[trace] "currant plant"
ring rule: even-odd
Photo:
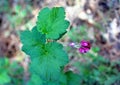
[[[30,70],[31,77],[28,83],[28,85],[79,85],[79,75],[73,73],[69,71],[70,72],[65,72],[63,71],[64,67],[69,61],[67,53],[64,50],[63,45],[57,42],[57,40],[61,38],[67,31],[66,29],[68,28],[70,24],[69,21],[65,20],[65,11],[63,7],[54,7],[51,9],[47,7],[45,8],[43,8],[39,13],[37,19],[36,26],[34,26],[32,30],[26,30],[22,32],[21,31],[20,38],[23,45],[22,49],[26,54],[30,56],[31,62],[29,68],[29,72]]]

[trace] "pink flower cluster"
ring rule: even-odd
[[[86,53],[90,50],[91,46],[90,42],[85,40],[82,40],[80,43],[79,47],[73,42],[69,44],[69,46],[74,47],[76,47],[77,46],[80,53]]]
[[[82,40],[80,43],[81,45],[79,49],[79,52],[82,53],[86,53],[90,50],[91,46],[90,42],[88,41]]]

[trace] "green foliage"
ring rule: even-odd
[[[93,45],[95,44],[93,44],[91,49],[90,50],[89,52],[85,54],[81,54],[78,52],[73,50],[73,48],[67,47],[68,52],[72,54],[69,54],[70,56],[79,57],[81,61],[75,62],[72,64],[79,72],[80,78],[80,84],[78,85],[119,85],[120,79],[120,74],[119,76],[120,72],[119,69],[120,63],[118,62],[112,62],[108,59],[104,58],[104,57],[99,55],[100,48],[96,46],[95,48]],[[83,26],[85,25],[79,27],[73,28],[68,32],[68,36],[70,37],[71,41],[79,42],[84,39],[89,40],[90,40],[89,36],[87,36],[87,30],[88,30],[86,26]],[[117,68],[116,66],[117,64]]]
[[[29,55],[31,59],[31,63],[30,64],[29,69],[31,76],[30,81],[29,79],[28,85],[77,85],[79,82],[79,76],[70,72],[64,73],[63,70],[64,67],[68,62],[69,61],[68,56],[64,50],[62,44],[59,43],[54,41],[62,37],[69,25],[69,22],[66,20],[64,20],[65,16],[65,13],[64,8],[60,7],[55,7],[51,9],[47,8],[42,9],[39,14],[37,24],[32,30],[26,30],[22,32],[21,33],[20,37],[23,45],[22,49],[25,53]],[[50,39],[52,40],[49,40]]]
[[[32,31],[27,30],[23,32],[21,32],[21,41],[23,44],[23,48],[22,46],[23,51],[24,51],[28,54],[33,56],[30,57],[34,57],[33,58],[37,56],[41,55],[41,52],[35,52],[37,51],[41,51],[40,48],[41,47],[45,44],[46,40],[45,41],[45,36],[38,32],[35,26],[32,30]],[[38,49],[40,50],[37,50]]]
[[[31,72],[35,72],[37,75],[41,76],[42,79],[47,80],[58,80],[58,79],[60,75],[60,67],[68,63],[68,58],[66,53],[64,52],[63,47],[61,44],[55,42],[51,42],[45,43],[45,36],[41,34],[37,31],[36,27],[35,27],[31,30],[33,31],[25,31],[21,33],[21,40],[24,45],[23,44],[23,48],[24,52],[25,52],[29,55],[30,55],[32,60],[30,68]],[[32,43],[27,43],[30,42]],[[33,69],[34,68],[36,69]]]
[[[6,72],[2,72],[4,73],[0,73],[0,84],[4,84],[10,82],[10,78]]]
[[[76,62],[72,65],[75,66],[76,66],[79,72],[78,74],[75,74],[69,71],[67,72],[63,72],[63,69],[64,67],[69,61],[68,57],[66,53],[63,48],[62,44],[59,43],[55,41],[62,37],[66,30],[69,25],[69,22],[65,20],[64,21],[65,15],[65,13],[63,8],[61,7],[55,7],[51,9],[47,8],[45,8],[41,10],[38,17],[36,26],[34,26],[32,30],[26,30],[22,32],[21,33],[20,38],[23,45],[22,50],[28,55],[29,55],[31,60],[29,68],[30,74],[30,79],[27,84],[28,85],[109,85],[113,84],[117,81],[119,81],[119,72],[117,68],[114,68],[115,64],[114,66],[109,60],[105,59],[99,55],[98,56],[99,49],[100,51],[99,47],[92,47],[89,53],[83,54],[85,55],[80,54],[76,54],[82,58],[84,58],[85,62]],[[83,35],[86,33],[85,26],[81,26],[83,27],[80,27],[81,34],[81,39],[80,37],[76,39],[75,38],[74,36],[73,41],[78,41],[82,40],[82,38],[87,37],[84,39],[89,39],[89,37]],[[68,33],[71,37],[72,39],[72,35],[75,34],[75,30],[74,33]],[[78,34],[75,35],[78,37]]]
[[[19,64],[19,63],[14,61],[14,62],[11,63],[8,70],[9,70],[9,74],[11,78],[11,82],[6,85],[24,85],[25,84],[24,79],[24,70],[22,66],[20,65]]]
[[[10,76],[8,74],[8,69],[9,63],[7,59],[0,59],[0,84],[4,84],[10,82]]]
[[[23,74],[24,70],[22,66],[21,66],[16,62],[10,63],[8,59],[4,58],[0,58],[0,85],[23,85],[24,84],[23,79]]]
[[[55,42],[51,42],[45,43],[45,36],[41,34],[37,31],[36,27],[35,27],[31,30],[33,31],[25,31],[21,33],[21,40],[24,45],[23,44],[23,48],[24,52],[25,52],[29,55],[30,55],[32,60],[31,64],[30,68],[31,67],[31,72],[34,72],[41,76],[41,78],[45,79],[46,80],[57,80],[59,78],[60,74],[60,67],[68,63],[68,58],[66,53],[64,52],[63,47],[61,44]],[[32,69],[32,68],[36,67],[36,69]],[[30,43],[28,45],[28,42],[32,42]]]
[[[43,34],[45,34],[47,39],[57,39],[61,38],[62,35],[66,33],[66,29],[68,28],[69,24],[70,23],[66,20],[64,20],[65,18],[65,12],[63,7],[55,7],[51,9],[50,9],[46,7],[47,8],[42,9],[39,14],[38,17],[37,25],[37,29]]]
[[[108,77],[104,84],[105,85],[109,85],[113,84],[118,81],[120,81],[120,73],[116,75],[112,75],[111,77]],[[119,85],[120,83],[120,82],[117,84],[115,85]]]
[[[120,65],[119,63],[115,62],[113,66],[113,62],[111,62],[107,59],[106,59],[101,56],[97,54],[97,55],[94,54],[94,50],[96,53],[96,48],[92,48],[93,51],[94,49],[93,53],[88,53],[85,55],[83,55],[87,57],[83,58],[86,60],[83,62],[76,62],[72,65],[74,66],[79,70],[79,74],[81,78],[80,81],[81,81],[80,85],[95,85],[93,84],[102,85],[110,85],[115,84],[116,81],[120,81],[120,75],[117,74],[120,74],[120,72],[117,70],[119,69],[114,66],[119,65]]]
[[[80,85],[80,76],[77,74],[73,74],[72,72],[68,72],[66,73],[67,77],[67,84],[64,85]]]
[[[43,85],[43,82],[40,77],[35,74],[32,74],[31,78],[27,85]]]

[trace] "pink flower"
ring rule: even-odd
[[[75,45],[74,41],[73,43],[72,41],[69,45],[69,46],[74,47]]]
[[[82,40],[80,43],[81,47],[78,49],[80,53],[86,53],[90,50],[91,46],[91,45],[89,41]]]
[[[83,40],[80,42],[81,46],[85,47],[83,46],[88,47],[90,48],[90,42],[88,41]]]
[[[80,53],[87,53],[90,49],[84,47],[80,47],[79,50]]]

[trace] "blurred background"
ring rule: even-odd
[[[72,42],[79,44],[81,40],[89,40],[92,46],[89,52],[85,54],[80,54],[78,50],[76,48],[68,47],[70,46],[65,46],[65,48],[68,53],[70,59],[70,63],[65,67],[65,70],[70,70],[76,73],[79,73],[81,77],[80,81],[80,85],[120,85],[120,30],[120,0],[0,0],[0,85],[26,85],[30,75],[28,70],[29,62],[30,61],[29,56],[25,55],[21,50],[22,43],[21,45],[19,37],[19,32],[26,29],[32,29],[35,25],[37,18],[38,13],[42,8],[46,7],[46,6],[51,8],[56,6],[59,7],[61,6],[65,8],[66,14],[66,19],[70,21],[71,24],[68,31],[65,36],[61,37],[63,38],[58,41],[64,44],[68,44]]]

